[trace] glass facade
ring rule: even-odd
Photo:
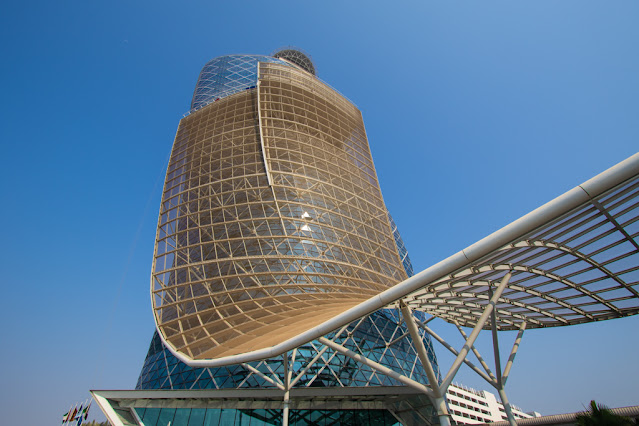
[[[199,109],[214,101],[236,93],[256,87],[257,83],[257,70],[258,62],[269,62],[282,64],[289,66],[288,62],[272,57],[260,55],[229,55],[212,59],[203,68],[198,79],[194,92],[191,105],[191,112]]]
[[[193,368],[179,361],[163,345],[156,332],[154,336],[135,389],[231,389],[254,388],[277,388],[274,384],[266,380],[246,366],[237,365],[215,368]],[[422,383],[428,383],[426,375],[418,359],[410,340],[402,337],[408,332],[397,309],[385,309],[377,312],[361,321],[350,324],[344,334],[336,342],[389,368]],[[298,348],[293,371],[300,371],[316,357],[321,356],[306,372],[298,382],[297,387],[399,386],[399,382],[347,357],[329,349],[320,354],[322,345],[314,341]],[[267,376],[275,376],[280,380],[284,381],[284,366],[281,357],[247,364]],[[425,344],[430,358],[436,367],[436,358],[430,339],[424,338]],[[326,337],[333,339],[334,333]]]
[[[388,214],[388,218],[390,222],[393,235],[396,244],[397,250],[401,260],[403,268],[409,277],[414,275],[414,272],[412,264],[408,255],[408,252],[406,248],[399,232],[398,228],[389,212]]]
[[[166,425],[177,426],[201,426],[234,425],[258,426],[275,425],[282,425],[282,410],[276,409],[238,409],[168,408],[136,408],[136,413],[146,426]],[[400,425],[401,423],[386,410],[290,410],[288,424],[292,426],[302,426],[311,425],[322,426],[326,425],[381,426]]]
[[[213,59],[202,70],[193,96],[191,113],[180,122],[168,168],[159,218],[152,277],[152,296],[156,321],[165,338],[175,349],[195,359],[226,356],[273,345],[279,339],[309,328],[405,279],[414,272],[397,227],[385,208],[359,110],[349,101],[313,76],[287,61],[260,55],[234,55]],[[163,389],[178,390],[276,389],[287,380],[285,365],[289,363],[294,379],[293,389],[330,388],[403,387],[403,384],[314,341],[278,358],[216,368],[193,368],[180,361],[167,349],[156,330],[137,383],[137,390]],[[325,337],[422,384],[428,381],[398,309],[383,309]],[[212,407],[204,408],[138,407],[135,412],[145,425],[282,424],[281,408]],[[289,424],[397,424],[397,418],[386,408],[388,404],[375,406],[290,409]],[[426,397],[416,399],[402,410],[423,420],[433,414]],[[425,346],[439,378],[436,357],[429,337],[423,334]]]
[[[152,275],[152,302],[159,333],[166,344],[191,359],[219,358],[268,348],[311,329],[407,278],[396,248],[371,155],[361,114],[353,104],[309,73],[293,65],[235,56],[212,61],[205,67],[226,75],[240,63],[246,65],[245,74],[233,71],[234,81],[242,81],[241,87],[256,81],[256,87],[220,98],[180,120],[167,172],[159,219]],[[209,71],[200,80],[211,80]]]
[[[217,368],[193,368],[181,362],[164,346],[155,332],[136,386],[137,390],[164,389],[238,389],[275,388],[275,386],[246,367],[239,365]],[[352,350],[422,383],[429,382],[409,338],[393,342],[408,332],[397,309],[387,309],[375,313],[361,322],[350,324],[347,331],[353,332],[352,337],[336,341]],[[280,425],[282,421],[282,409],[251,409],[219,408],[212,409],[160,408],[137,408],[138,417],[148,426],[164,426],[169,416],[172,426],[241,424],[258,425]],[[328,349],[321,358],[295,386],[302,387],[401,386],[398,382],[344,356]],[[321,425],[356,424],[367,425],[395,425],[399,423],[388,410],[372,409],[362,409],[318,410],[290,410],[289,425]],[[319,354],[321,346],[318,342],[312,342],[299,348],[296,357],[296,371],[301,370]],[[283,381],[284,367],[281,357],[248,364],[266,375],[276,374]],[[396,246],[408,275],[413,276],[412,265],[397,227],[389,214]],[[436,357],[430,336],[423,334],[423,340],[439,380],[441,380]],[[429,413],[431,409],[427,401],[413,401],[409,409]],[[423,423],[423,418],[413,413],[415,424]],[[422,312],[413,312],[417,318],[424,320]],[[404,423],[411,424],[410,418]]]

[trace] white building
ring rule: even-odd
[[[486,391],[480,391],[458,384],[451,384],[446,394],[447,399],[449,406],[449,411],[453,420],[458,424],[480,424],[500,421],[508,419],[502,403],[498,401],[495,395]],[[542,416],[538,412],[526,413],[515,405],[511,404],[513,415],[517,419],[536,417]]]

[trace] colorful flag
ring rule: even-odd
[[[91,403],[88,404],[82,411],[78,413],[76,426],[81,426],[82,423],[87,419],[88,415],[88,413]],[[86,400],[85,403],[86,405]]]
[[[77,406],[76,406],[69,417],[68,421],[74,421],[77,414],[79,410],[78,410]]]
[[[77,421],[76,426],[80,426],[83,422],[87,420],[90,407],[92,402],[87,399],[84,403],[80,404],[79,409],[77,404],[71,408],[63,415],[62,422],[63,425],[72,422]]]
[[[72,419],[77,411],[77,408],[71,408],[70,408],[68,412],[63,416],[63,419],[62,424],[64,424],[72,420]],[[77,403],[76,406],[77,407]]]
[[[92,402],[93,401],[89,402],[89,404],[83,411],[84,416],[84,420],[87,420],[88,415],[89,411],[89,410]]]

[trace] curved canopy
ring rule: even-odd
[[[538,226],[525,226],[534,220],[534,212],[511,225],[520,228],[520,233],[505,244],[484,253],[476,260],[425,286],[404,300],[409,306],[463,326],[474,326],[489,300],[489,287],[496,286],[508,271],[512,271],[512,276],[496,307],[499,330],[517,329],[524,320],[528,328],[570,325],[631,315],[639,312],[639,245],[636,238],[639,233],[639,177],[637,173],[639,155],[629,158],[626,167],[620,167],[612,173],[605,173],[567,193],[564,198],[581,195],[585,200],[566,211],[551,216],[552,209],[563,205],[562,197],[540,208],[549,214]],[[477,244],[487,243],[508,231],[507,227]],[[623,179],[629,170],[633,172],[629,179]],[[474,251],[472,246],[463,253]]]

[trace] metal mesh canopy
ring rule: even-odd
[[[569,325],[632,315],[639,312],[639,215],[639,155],[626,160],[626,167],[618,167],[616,173],[603,174],[565,195],[564,201],[576,195],[585,196],[586,200],[557,217],[536,226],[476,260],[413,293],[404,300],[411,307],[427,312],[450,322],[465,326],[474,326],[490,299],[490,287],[497,285],[508,271],[512,271],[512,275],[496,306],[499,330],[517,329],[524,320],[528,328],[534,328]],[[605,181],[616,174],[624,178],[623,171],[630,171],[631,177],[606,189]],[[559,199],[539,209],[543,214],[564,203]],[[505,228],[482,242],[487,243],[509,229]],[[520,221],[532,221],[534,212]],[[463,253],[472,256],[473,245]]]

